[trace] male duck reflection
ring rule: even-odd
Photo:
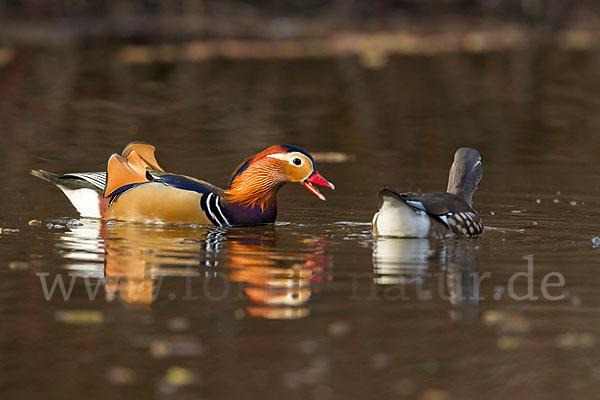
[[[463,237],[480,235],[483,231],[483,224],[478,214],[472,207],[472,197],[482,177],[482,168],[481,157],[478,151],[472,148],[461,148],[456,151],[453,163],[450,169],[447,192],[421,193],[399,193],[391,189],[385,188],[380,191],[381,206],[378,212],[374,215],[372,222],[372,233],[377,236],[415,237],[420,238]]]
[[[150,223],[213,225],[224,227],[256,225],[275,222],[277,210],[276,195],[281,186],[288,182],[302,183],[306,188],[322,200],[326,199],[313,184],[323,185],[334,189],[334,185],[321,176],[317,171],[313,157],[303,149],[290,145],[278,145],[270,147],[241,163],[233,174],[227,189],[222,189],[207,182],[190,177],[166,172],[159,166],[154,156],[155,148],[147,143],[135,142],[126,146],[121,155],[113,154],[108,161],[107,172],[87,173],[72,173],[58,175],[41,170],[31,170],[33,175],[53,183],[62,190],[83,217]]]

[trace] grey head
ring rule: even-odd
[[[482,166],[481,157],[478,151],[472,148],[460,148],[455,152],[453,164],[450,169],[447,192],[454,194],[464,199],[471,206],[473,193],[477,188],[482,177]]]

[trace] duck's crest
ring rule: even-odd
[[[301,152],[309,157],[314,165],[314,161],[311,155],[304,150],[292,145],[283,144],[281,145],[276,145],[272,146],[253,156],[248,158],[236,167],[232,175],[228,185],[231,188],[233,182],[237,178],[254,162],[266,156],[271,154],[284,153],[295,151]]]
[[[302,148],[293,145],[285,144],[272,146],[253,156],[248,158],[236,167],[232,175],[228,185],[230,189],[233,182],[237,178],[255,161],[264,157],[271,154],[284,153],[298,152],[303,154],[311,160],[314,169],[316,169],[315,162],[313,156]]]
[[[253,158],[253,157],[247,159],[238,166],[232,175],[228,185],[230,187],[234,180],[246,170],[250,164]]]

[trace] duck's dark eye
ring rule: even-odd
[[[293,163],[297,166],[301,165],[302,162],[301,159],[297,158],[294,158],[293,161]]]

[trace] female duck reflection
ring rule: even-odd
[[[374,282],[392,298],[404,300],[434,300],[438,299],[447,300],[454,306],[478,305],[479,291],[478,257],[477,252],[476,239],[447,240],[441,241],[426,239],[389,238],[378,238],[373,246],[373,256]],[[451,318],[473,318],[477,316],[476,310],[465,308],[462,313],[457,309],[451,311]]]
[[[204,297],[212,300],[230,298],[242,292],[253,303],[245,307],[246,313],[255,317],[283,319],[298,318],[309,315],[307,304],[315,288],[313,283],[324,279],[325,270],[330,263],[329,257],[324,255],[325,242],[317,238],[301,242],[302,249],[293,251],[276,250],[277,234],[274,229],[262,227],[257,230],[250,228],[227,231],[205,228],[194,229],[185,227],[153,226],[126,223],[113,225],[98,221],[81,219],[82,225],[73,227],[60,236],[57,246],[64,257],[75,260],[68,268],[90,278],[103,278],[106,300],[111,301],[117,296],[124,302],[131,305],[149,305],[160,295],[163,279],[168,276],[186,277],[186,285],[177,285],[179,293],[169,294],[169,298],[200,299]],[[90,261],[103,262],[104,266],[96,268]],[[241,291],[235,290],[231,282],[240,284]],[[215,287],[211,287],[209,280],[213,280]],[[298,249],[298,243],[294,242],[293,247]]]

